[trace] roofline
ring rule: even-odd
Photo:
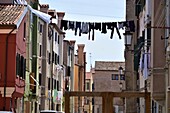
[[[17,25],[13,24],[9,25],[3,24],[5,25],[0,25],[0,29],[14,29],[12,28],[17,27]]]
[[[60,29],[56,23],[50,23],[50,25],[53,25],[57,31],[61,34],[65,34],[65,32],[64,32]]]
[[[17,28],[19,27],[23,19],[27,13],[28,11],[28,7],[25,7],[24,5],[24,11],[23,11],[21,16],[18,20],[16,24]]]

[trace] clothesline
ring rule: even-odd
[[[119,37],[120,40],[121,38],[121,36],[119,31],[120,29],[124,29],[124,28],[128,29],[132,32],[135,32],[135,25],[133,20],[129,21],[113,22],[85,22],[75,21],[65,20],[61,20],[61,29],[68,30],[70,29],[75,31],[75,35],[77,35],[77,30],[79,30],[79,36],[81,36],[81,34],[89,34],[88,40],[89,39],[90,41],[91,29],[92,31],[92,40],[94,40],[94,30],[98,30],[105,34],[107,33],[107,30],[111,30],[111,34],[110,37],[112,40],[113,36],[114,30],[116,27],[116,31]]]

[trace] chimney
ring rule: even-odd
[[[58,23],[59,29],[61,26],[61,20],[63,20],[65,13],[66,12],[57,12],[58,18]]]
[[[74,40],[70,40],[70,45],[74,47],[76,41]]]
[[[82,66],[83,66],[84,62],[84,46],[86,45],[82,44],[78,44],[78,64]]]
[[[52,18],[55,18],[56,20],[56,11],[51,9],[52,10],[48,10],[48,14],[52,16]]]
[[[40,7],[40,11],[45,13],[48,14],[49,5],[47,4],[41,4]]]

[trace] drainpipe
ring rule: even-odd
[[[4,78],[4,105],[3,110],[6,110],[6,92],[7,78],[7,70],[8,56],[8,43],[9,37],[12,33],[17,27],[18,26],[14,26],[14,27],[8,34],[6,38],[6,43],[5,41],[6,46],[5,55],[5,68],[4,72],[5,70],[4,75],[5,75]]]

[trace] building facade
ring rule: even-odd
[[[95,64],[94,72],[92,76],[93,76],[94,92],[119,92],[123,91],[124,88],[125,90],[125,78],[124,71],[123,72],[121,75],[119,72],[119,68],[122,67],[123,69],[124,70],[125,68],[125,63],[123,62],[100,61],[96,61]],[[124,111],[124,100],[121,98],[114,98],[113,101],[113,106],[116,113]],[[102,113],[102,98],[98,97],[94,97],[94,113]]]
[[[0,46],[0,50],[2,54],[0,56],[1,61],[0,64],[0,73],[1,77],[0,82],[0,110],[5,110],[9,111],[11,110],[16,113],[17,112],[22,112],[24,94],[25,81],[26,77],[25,73],[26,61],[26,31],[27,11],[28,11],[26,7],[25,6],[15,5],[11,5],[1,4],[0,6],[2,10],[1,11],[0,15],[1,13],[0,32],[1,37]],[[0,2],[3,3],[3,2],[4,1]],[[21,106],[19,107],[16,106]]]
[[[64,12],[56,12],[47,8],[49,8],[48,4],[40,5],[38,0],[29,0],[25,1],[15,0],[2,0],[0,6],[2,9],[1,11],[7,14],[1,13],[1,19],[0,34],[2,39],[0,44],[1,48],[0,51],[3,53],[0,58],[3,62],[0,63],[0,73],[1,77],[0,88],[0,110],[4,110],[16,112],[37,113],[41,110],[47,109],[51,109],[55,110],[62,111],[63,99],[63,83],[64,77],[63,56],[63,45],[64,33],[60,28],[60,21],[64,16]]]
[[[85,91],[88,92],[92,92],[93,80],[92,71],[88,72],[86,72],[86,76],[84,77],[86,77],[85,82]],[[94,97],[85,97],[84,100],[84,112],[87,113],[92,113],[93,112],[92,99]]]
[[[135,34],[133,34],[132,46],[131,46],[134,50],[140,46],[142,43],[142,45],[138,51],[138,55],[135,55],[135,53],[133,53],[134,57],[133,58],[139,60],[132,64],[128,64],[138,68],[134,71],[137,75],[137,79],[136,90],[142,91],[143,92],[147,91],[151,92],[151,107],[152,113],[169,113],[170,104],[169,103],[169,32],[170,20],[169,16],[170,9],[169,4],[170,6],[170,1],[168,0],[150,0],[152,1],[144,0],[137,0],[133,1],[127,1],[127,6],[126,12],[127,18],[125,19],[131,19],[136,20],[136,30]],[[138,103],[139,107],[138,112],[142,112],[141,113],[145,112],[145,108],[144,99],[138,99]],[[126,59],[126,62],[132,62],[128,59]],[[136,7],[133,10],[132,7]],[[130,71],[133,72],[133,70]]]
[[[74,81],[75,83],[74,79],[75,75],[74,70],[74,57],[75,53],[74,55],[75,48],[74,50],[75,46],[75,42],[77,41],[73,40],[64,40],[63,43],[63,64],[65,68],[65,74],[63,82],[63,85],[64,91],[74,91]],[[74,112],[74,99],[71,98],[71,112]]]
[[[85,45],[83,44],[78,44],[77,47],[78,45],[77,55],[75,55],[74,60],[74,91],[85,91],[85,76],[86,60],[86,55],[84,51],[84,49]],[[83,112],[84,108],[83,110],[84,106],[84,97],[77,97],[73,99],[74,103],[74,113],[76,113]]]

